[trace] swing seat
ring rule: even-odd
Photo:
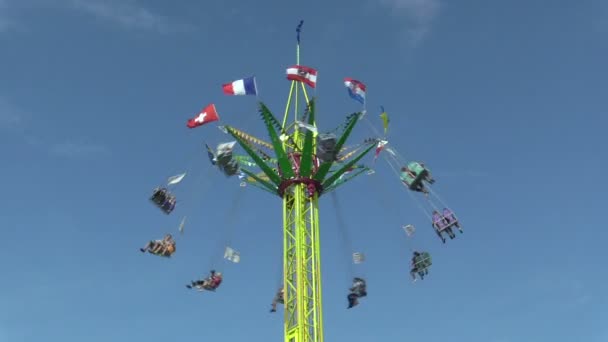
[[[214,288],[208,283],[208,280],[205,280],[205,284],[201,285],[199,285],[195,286],[198,291],[203,292],[201,291],[206,291],[215,292],[216,290],[216,288]]]
[[[231,151],[227,151],[227,152],[218,153],[216,157],[217,163],[219,167],[224,167],[230,162],[233,160]]]
[[[160,190],[154,192],[150,199],[154,204],[156,206],[160,209],[167,214],[171,213],[175,207],[175,202],[171,203],[170,204],[170,200],[175,201],[175,196],[166,189],[160,189],[164,191],[161,194]]]
[[[421,255],[416,258],[414,266],[415,270],[419,272],[423,272],[427,270],[432,264],[432,259],[429,253],[425,252],[424,251]]]
[[[164,205],[158,207],[160,207],[160,208],[164,213],[168,215],[169,214],[175,209],[175,203],[169,203],[168,201],[162,204]]]
[[[400,177],[401,181],[411,190],[415,190],[420,184],[423,180],[428,174],[428,171],[422,167],[416,162],[411,162],[413,163],[408,164],[407,169],[414,173],[417,176],[413,177],[408,171],[400,171]]]
[[[157,188],[149,199],[155,204],[160,207],[166,200],[170,195],[170,194],[167,189],[161,188]]]
[[[319,134],[317,137],[317,152],[316,154],[319,159],[324,162],[335,161],[337,154],[335,149],[337,142],[337,138],[335,134],[329,133]]]
[[[170,245],[168,246],[167,246],[165,254],[167,254],[172,255],[176,250],[175,245]]]
[[[453,212],[448,217],[444,216],[443,216],[448,222],[449,220],[449,224],[448,224],[450,227],[458,224],[459,222],[459,220]]]
[[[414,190],[420,182],[421,182],[423,177],[419,175],[416,177],[412,177],[411,174],[403,170],[400,174],[400,178],[401,180],[409,189]]]
[[[233,159],[229,160],[229,161],[222,165],[220,165],[220,169],[223,171],[226,176],[233,176],[239,173],[239,165],[237,161]]]
[[[410,162],[407,166],[408,169],[418,176],[423,175],[425,176],[429,174],[429,171],[419,163],[417,162]]]
[[[151,254],[163,257],[167,257],[168,258],[172,256],[172,255],[175,251],[176,250],[174,245],[170,245],[164,250],[159,251],[161,252],[156,252],[150,251]]]
[[[458,223],[458,219],[454,216],[455,220],[452,221],[448,223],[446,223],[443,216],[442,215],[439,219],[435,219],[433,222],[434,224],[434,228],[439,232],[441,232],[456,225]]]

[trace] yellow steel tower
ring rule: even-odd
[[[292,80],[282,124],[264,104],[260,102],[260,113],[268,131],[272,143],[267,143],[231,126],[225,126],[226,130],[234,137],[248,154],[251,162],[241,165],[241,171],[248,175],[247,182],[277,195],[283,199],[284,250],[283,273],[285,317],[284,329],[286,342],[323,342],[322,294],[321,277],[319,216],[318,200],[320,195],[335,190],[339,185],[369,169],[355,164],[375,146],[377,141],[368,141],[355,151],[347,153],[343,147],[349,135],[362,113],[355,113],[347,117],[341,136],[336,136],[334,147],[335,157],[329,159],[317,157],[317,141],[319,137],[316,127],[315,117],[316,113],[314,99],[310,99],[306,90],[305,83],[300,80]],[[296,65],[291,68],[298,70],[298,75],[305,78],[311,76],[309,68],[300,66],[300,31],[303,21],[297,28],[298,37]],[[275,155],[274,159],[254,145],[259,145],[273,151]],[[253,165],[259,167],[262,172],[255,172],[246,167]]]

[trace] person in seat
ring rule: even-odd
[[[347,297],[348,303],[348,309],[349,309],[359,304],[358,299],[367,296],[366,288],[366,284],[365,280],[361,278],[355,277],[353,280],[353,286],[349,290],[350,292]]]
[[[195,281],[191,281],[191,284],[185,286],[190,289],[195,288],[200,291],[206,290],[209,291],[214,291],[218,288],[221,283],[223,279],[221,272],[217,272],[214,270],[210,270],[210,276],[204,279],[197,280]]]
[[[167,234],[162,240],[156,240],[150,241],[142,248],[139,249],[143,254],[147,251],[152,254],[162,256],[169,257],[175,252],[176,248],[176,244],[171,234]]]
[[[442,234],[445,231],[451,239],[455,239],[455,235],[452,230],[448,222],[438,211],[434,210],[432,216],[432,225],[435,230],[437,235],[438,235],[444,244],[446,241]]]
[[[167,192],[167,188],[160,188],[158,187],[154,189],[153,194],[150,199],[151,200],[155,203],[160,206],[166,201]]]
[[[166,214],[170,214],[174,209],[176,204],[176,198],[174,195],[168,194],[167,194],[165,202],[163,203],[161,208]]]
[[[416,274],[419,274],[421,279],[423,279],[424,275],[424,274],[419,267],[420,266],[418,262],[419,262],[420,254],[418,251],[414,251],[413,254],[411,261],[411,267],[410,274],[412,278],[413,282],[417,281]]]
[[[452,211],[448,208],[444,208],[443,211],[443,216],[445,220],[450,227],[453,226],[457,227],[461,234],[462,233],[464,232],[460,226],[459,222]]]
[[[430,184],[434,184],[435,182],[435,181],[431,175],[429,170],[426,168],[424,163],[423,162],[419,162],[419,164],[424,170],[422,171],[423,177],[424,180]]]
[[[417,273],[421,280],[423,280],[425,275],[428,275],[428,267],[431,265],[430,256],[428,253],[424,252],[421,253],[414,250],[411,263],[411,269],[410,274],[414,282],[417,280],[416,275]]]
[[[170,257],[176,250],[176,243],[173,238],[171,234],[167,234],[163,240],[162,245],[162,249],[160,253],[160,255],[167,257]]]
[[[284,304],[284,289],[285,288],[281,287],[274,297],[272,302],[271,304],[272,308],[271,308],[270,312],[276,312],[277,303]]]
[[[400,175],[401,180],[409,189],[413,191],[422,193],[427,197],[429,196],[429,192],[424,185],[421,180],[416,181],[417,175],[415,172],[411,170],[407,167],[403,167],[400,169],[401,173],[401,177]]]

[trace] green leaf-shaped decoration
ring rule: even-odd
[[[312,153],[313,149],[314,135],[312,131],[305,129],[306,134],[305,135],[304,144],[300,160],[300,177],[309,177],[311,173],[312,163]],[[314,125],[315,121],[315,101],[313,97],[308,105],[308,125]]]
[[[369,146],[356,157],[347,163],[339,170],[334,173],[322,183],[323,187],[329,187],[345,172],[354,165],[361,159],[371,150],[376,146],[376,143],[374,143]]]
[[[254,173],[249,170],[242,168],[240,170],[247,175],[251,177],[256,180],[258,185],[264,187],[264,188],[272,193],[277,194],[278,187],[267,181],[263,179],[262,179]],[[251,184],[253,183],[249,182],[247,183]]]
[[[227,132],[233,136],[237,141],[240,145],[255,162],[268,177],[277,187],[281,183],[281,179],[279,175],[268,165],[264,162],[262,158],[249,146],[248,142],[242,139],[239,135],[234,132],[230,126],[225,126]]]
[[[353,171],[352,174],[351,174],[340,181],[340,179],[339,178],[327,188],[323,190],[324,193],[328,193],[334,190],[343,184],[358,176],[362,173],[370,170],[370,168],[366,167],[362,167],[357,170],[358,171]]]
[[[277,119],[274,116],[271,112],[264,104],[260,102],[260,112],[268,130],[269,136],[273,145],[277,160],[278,160],[279,167],[282,173],[283,177],[288,179],[294,177],[294,174],[291,163],[282,145],[282,143],[274,127],[273,123],[278,123]]]

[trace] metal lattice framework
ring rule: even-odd
[[[319,217],[319,197],[323,194],[334,190],[339,186],[369,169],[356,164],[379,142],[374,139],[365,141],[360,149],[338,156],[332,160],[321,162],[317,156],[316,112],[314,99],[309,99],[304,83],[292,80],[282,124],[262,102],[259,111],[267,129],[271,143],[265,142],[231,126],[225,126],[226,131],[234,137],[249,156],[237,156],[243,173],[247,175],[246,182],[281,197],[283,201],[283,220],[284,242],[283,280],[285,316],[284,332],[286,342],[323,342],[322,296]],[[335,146],[335,151],[344,152],[344,145],[362,113],[355,113],[348,116]],[[274,151],[274,159],[255,145]],[[296,64],[300,65],[300,45],[298,39]],[[305,101],[304,106],[298,103],[302,94]],[[252,167],[258,168],[262,171],[252,171]],[[302,124],[307,125],[307,129],[302,129]],[[293,114],[292,122],[288,121]]]

